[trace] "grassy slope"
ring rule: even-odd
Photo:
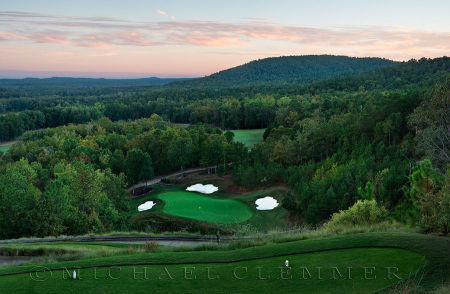
[[[265,129],[248,129],[246,130],[232,130],[230,131],[234,133],[234,140],[238,142],[242,142],[245,146],[249,147],[249,148],[258,143],[262,142]]]
[[[248,231],[249,233],[256,232],[266,232],[271,230],[282,231],[289,229],[286,219],[287,215],[287,211],[281,206],[281,202],[285,194],[284,190],[277,188],[272,188],[265,190],[247,194],[234,196],[233,198],[245,202],[253,211],[253,217],[242,223],[233,225],[231,228],[238,229],[242,231]],[[255,205],[255,199],[266,197],[268,196],[275,198],[280,203],[279,206],[272,210],[262,211],[256,210]]]
[[[355,293],[366,293],[394,284],[396,280],[387,280],[383,278],[383,260],[388,259],[400,269],[398,275],[402,277],[407,277],[424,265],[421,256],[406,250],[386,248],[372,248],[370,249],[360,249],[340,250],[289,256],[292,267],[292,279],[282,280],[279,267],[283,265],[284,257],[277,257],[260,260],[222,264],[172,265],[166,267],[173,280],[168,277],[161,266],[146,266],[148,280],[144,280],[144,274],[136,274],[134,279],[133,272],[143,272],[145,267],[123,267],[120,272],[116,269],[112,272],[119,280],[107,279],[109,269],[98,270],[96,275],[100,280],[94,280],[94,270],[90,269],[80,270],[79,275],[85,279],[76,281],[62,279],[62,271],[55,271],[52,277],[48,276],[49,280],[39,283],[34,281],[27,275],[12,276],[4,278],[5,282],[2,286],[3,290],[19,293],[34,289],[38,293],[61,293],[61,291],[72,293],[105,293],[114,289],[114,293],[131,293],[144,293],[151,287],[151,293],[189,293],[193,291],[201,293],[239,293],[243,292],[260,293],[272,293],[276,290],[285,293],[297,293],[300,288],[306,293],[326,293],[332,289],[334,293],[348,293],[348,289],[353,289]],[[332,266],[336,266],[343,271],[348,266],[354,267],[353,278],[359,278],[364,277],[361,266],[367,265],[380,267],[375,273],[381,278],[356,283],[351,280],[345,279],[329,280],[333,277],[331,270],[323,268],[320,276],[325,280],[318,280],[316,276],[315,267],[324,265],[327,260],[333,260]],[[313,278],[306,280],[300,280],[301,272],[300,265],[308,268]],[[185,267],[190,267],[188,271],[194,271],[196,279],[185,279]],[[239,266],[238,275],[244,278],[240,280],[233,277],[233,271]],[[208,266],[210,273],[210,277],[220,277],[213,280],[208,278]],[[259,279],[258,267],[261,267],[261,279]],[[355,255],[362,255],[358,260],[353,259]],[[248,267],[246,274],[242,267]],[[164,279],[158,279],[162,274]]]
[[[146,289],[153,292],[188,292],[197,288],[199,293],[223,292],[248,293],[272,293],[280,291],[284,293],[297,293],[302,290],[306,293],[327,293],[331,290],[335,293],[364,293],[389,286],[394,281],[384,280],[384,269],[379,273],[380,267],[397,266],[402,277],[421,266],[424,261],[421,255],[425,256],[427,262],[419,275],[424,286],[437,286],[450,279],[450,239],[409,233],[366,233],[360,234],[322,238],[225,251],[167,252],[148,254],[139,254],[73,261],[45,265],[54,270],[64,268],[87,268],[116,265],[124,266],[121,272],[113,272],[121,276],[119,280],[105,279],[105,272],[99,269],[98,276],[104,278],[99,280],[87,279],[78,281],[61,280],[61,272],[55,272],[55,276],[48,282],[38,283],[31,280],[29,274],[18,274],[33,271],[33,266],[20,266],[0,269],[0,289],[14,290],[14,293],[60,293],[63,289],[71,293],[105,293],[113,288],[116,293],[137,293],[144,293]],[[304,280],[298,279],[300,265],[311,267],[327,267],[338,266],[342,271],[348,266],[354,266],[356,277],[352,280],[320,280],[316,279]],[[280,271],[277,267],[282,266],[285,258],[290,260],[295,276],[292,280],[284,280],[273,278],[265,281],[256,279],[258,266],[264,267],[263,276],[269,272],[279,278]],[[148,265],[149,280],[133,280],[132,269],[131,265]],[[361,279],[361,266],[376,266],[377,279],[368,281]],[[249,278],[241,281],[232,277],[232,269],[238,266],[248,266]],[[196,280],[187,280],[183,278],[183,266],[195,266],[198,276]],[[164,271],[164,264],[174,277],[174,280],[155,280],[155,271],[157,276]],[[205,275],[207,265],[211,267],[213,274],[219,274],[223,277],[218,280],[208,280]],[[377,247],[406,249],[412,252],[389,249],[368,249]],[[347,248],[366,248],[364,249],[340,250]],[[84,270],[84,274],[88,274],[89,270]],[[141,266],[137,271],[144,271]],[[313,254],[301,253],[322,252]]]
[[[97,252],[105,250],[110,250],[115,251],[115,249],[110,246],[110,244],[104,245],[106,244],[90,243],[84,243],[72,242],[74,243],[66,242],[57,242],[47,243],[43,242],[41,243],[34,243],[12,244],[0,244],[0,253],[5,252],[9,250],[13,250],[18,251],[20,256],[20,251],[27,251],[32,252],[37,250],[41,250],[43,251],[47,249],[50,250],[58,248],[58,250],[63,251],[75,251],[81,248],[86,251],[93,252]]]

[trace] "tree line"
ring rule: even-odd
[[[386,91],[423,91],[447,75],[450,70],[450,58],[442,58],[413,60],[392,66],[383,67],[369,72],[302,85],[291,83],[275,86],[265,85],[223,88],[202,87],[198,88],[184,88],[175,83],[164,87],[139,87],[59,90],[55,89],[0,89],[0,113],[9,113],[0,116],[0,140],[4,141],[13,139],[27,130],[56,126],[72,123],[83,123],[105,116],[114,121],[121,120],[133,120],[150,116],[155,113],[174,123],[206,123],[226,129],[267,127],[274,120],[279,105],[286,96],[296,103],[297,112],[301,112],[299,102],[326,98],[331,102],[336,97],[354,93],[364,95]],[[15,117],[11,112],[20,114]],[[39,118],[36,122],[33,117]]]

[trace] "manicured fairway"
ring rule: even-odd
[[[245,146],[250,147],[254,145],[262,142],[265,129],[249,129],[247,130],[232,130],[230,131],[234,133],[234,140],[238,142],[242,142]]]
[[[11,145],[6,145],[4,146],[0,146],[0,151],[4,152],[8,151],[11,147]]]
[[[236,200],[228,199],[220,199],[202,195],[197,193],[181,191],[177,191],[175,192],[168,192],[159,194],[157,197],[164,201],[164,206],[162,210],[166,214],[175,216],[188,218],[211,223],[221,223],[226,224],[243,222],[252,217],[252,213],[245,203]]]
[[[10,141],[8,142],[4,142],[0,143],[0,151],[5,152],[7,152],[16,141]]]
[[[86,293],[272,293],[373,293],[400,282],[396,275],[402,280],[412,278],[425,290],[450,283],[450,239],[441,237],[399,232],[387,232],[385,233],[367,233],[301,240],[233,250],[215,250],[180,252],[137,253],[119,256],[101,257],[39,265],[25,265],[0,268],[0,293]],[[67,275],[75,269],[80,269],[81,280],[73,280]],[[292,268],[288,274],[284,269],[284,262],[287,258]],[[36,272],[47,268],[47,272]],[[347,276],[350,267],[350,280]],[[319,266],[321,270],[320,278],[318,271]],[[341,275],[335,272],[336,267]],[[389,271],[395,275],[389,275]]]
[[[73,270],[53,270],[52,274],[48,273],[31,274],[22,274],[0,277],[0,288],[7,293],[154,293],[368,293],[388,287],[414,274],[426,263],[424,257],[408,250],[389,248],[358,248],[352,249],[335,250],[226,263],[174,264],[158,265],[112,266],[104,268],[87,268],[79,270],[80,281],[69,278]],[[287,270],[284,266],[285,259],[289,259],[291,269]]]

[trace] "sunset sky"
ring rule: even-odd
[[[100,0],[92,1],[0,0],[0,77],[38,77],[61,76],[106,77],[146,77],[150,76],[169,77],[202,76],[256,59],[272,56],[315,54],[326,54],[385,57],[396,60],[407,60],[411,58],[448,56],[450,52],[450,0],[406,1],[366,1],[362,0],[332,1],[319,0],[311,1],[266,1],[240,1],[144,0],[112,1]]]

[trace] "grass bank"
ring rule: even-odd
[[[54,271],[54,276],[46,282],[38,283],[30,278],[29,272],[33,272],[33,266],[19,266],[0,269],[0,288],[17,293],[58,293],[65,289],[71,293],[106,293],[108,289],[115,289],[115,293],[137,293],[144,293],[146,288],[153,293],[193,291],[200,293],[256,293],[272,293],[281,291],[285,293],[330,293],[367,293],[388,288],[398,283],[398,280],[386,279],[386,267],[398,267],[398,275],[403,279],[409,276],[421,278],[420,287],[428,288],[438,286],[450,278],[450,239],[411,233],[368,233],[303,240],[234,250],[226,250],[179,252],[140,253],[129,255],[82,259],[77,261],[61,262],[43,265]],[[81,268],[87,279],[79,280],[63,279],[61,269]],[[317,278],[300,279],[302,272],[301,266],[312,269],[323,267],[323,280],[317,277],[317,272],[310,273]],[[119,280],[104,278],[97,280],[91,278],[95,266],[100,276],[106,277],[110,266],[120,266],[122,270],[117,270],[113,273]],[[278,279],[286,258],[290,260],[293,278]],[[236,279],[233,273],[233,269],[247,267],[248,278],[242,280]],[[380,278],[372,279],[361,279],[361,275],[367,270],[363,267],[375,267],[373,274]],[[198,276],[194,279],[183,279],[187,267],[189,272],[195,266],[193,274]],[[345,279],[347,267],[354,268],[354,279]],[[344,278],[333,279],[333,267],[339,269]],[[222,276],[216,280],[210,280],[206,275],[209,267],[211,274]],[[160,277],[167,270],[174,278]],[[143,278],[144,267],[147,268],[148,279]],[[262,277],[273,277],[266,279],[258,279],[259,271],[260,267]],[[139,279],[132,278],[135,272],[140,272]]]

